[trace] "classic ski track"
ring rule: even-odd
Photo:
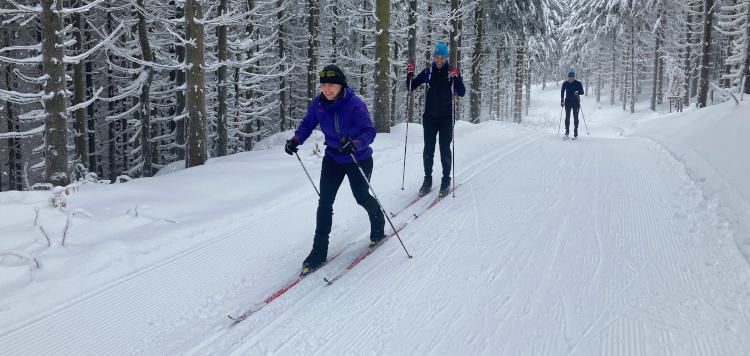
[[[708,325],[720,330],[734,324],[747,331],[748,311],[730,313],[725,305],[711,305],[704,294],[730,293],[748,281],[738,275],[721,277],[736,285],[713,285],[717,290],[708,290],[699,278],[716,278],[727,253],[711,237],[720,222],[712,205],[706,202],[679,162],[653,141],[636,137],[613,141],[594,138],[571,145],[539,134],[507,144],[458,170],[457,179],[465,185],[451,204],[441,204],[410,225],[425,230],[406,229],[402,236],[416,258],[397,260],[401,245],[391,243],[363,262],[369,266],[352,271],[346,280],[328,288],[316,284],[314,275],[282,301],[270,306],[252,323],[246,321],[233,328],[225,327],[227,305],[247,306],[266,290],[240,295],[286,273],[262,267],[264,262],[282,256],[281,266],[288,266],[306,250],[307,237],[299,237],[298,251],[256,260],[248,257],[227,263],[231,273],[198,273],[185,280],[179,279],[193,266],[214,262],[220,251],[236,251],[252,228],[241,229],[117,281],[34,318],[0,336],[1,354],[91,354],[124,353],[130,345],[132,354],[180,353],[190,344],[189,354],[282,354],[287,351],[322,355],[332,353],[332,340],[357,335],[340,353],[379,352],[422,354],[527,354],[532,350],[542,350],[544,354],[619,355],[688,354],[709,355],[735,353],[739,344],[728,332],[716,335],[698,332]],[[118,297],[118,304],[139,306],[139,312],[120,316],[107,314],[107,293]],[[434,266],[474,258],[486,262],[491,255],[494,262],[444,270],[419,268],[426,262]],[[142,326],[142,335],[151,335],[144,345],[140,336],[131,334],[127,340],[118,340],[117,324],[132,323]],[[547,214],[570,221],[563,226],[528,224],[530,215]],[[404,281],[419,272],[418,287],[405,294],[393,281]],[[383,178],[401,169],[396,160],[375,168]],[[159,305],[140,302],[142,289],[165,299]],[[287,208],[298,217],[314,209],[315,201]],[[76,337],[78,347],[64,350],[52,348],[64,338]],[[601,167],[611,165],[609,187],[600,187]],[[281,215],[267,221],[295,232]],[[162,280],[182,280],[169,288],[181,287],[184,292],[165,290]],[[356,325],[357,331],[347,330],[351,320],[362,320],[363,314],[373,321]],[[22,333],[41,335],[34,344],[22,343]],[[330,312],[330,319],[321,320],[305,308]],[[246,270],[263,271],[262,275],[241,280]],[[503,235],[488,239],[481,235],[500,228]],[[544,157],[548,167],[529,161],[528,157]],[[594,207],[585,207],[581,198],[593,195]],[[213,285],[224,293],[201,297]],[[443,333],[431,334],[419,330],[430,325]],[[357,225],[346,224],[349,229],[337,233],[351,236]],[[580,275],[571,277],[569,267],[578,265]],[[598,209],[609,211],[608,219],[599,219]],[[101,323],[101,317],[112,318],[113,326]],[[255,216],[248,226],[266,222]],[[481,189],[485,199],[472,204]],[[174,340],[176,330],[191,330]],[[185,312],[180,306],[201,305]],[[103,330],[85,328],[89,322]],[[467,328],[466,319],[477,321]]]

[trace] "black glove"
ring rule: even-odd
[[[564,101],[561,101],[561,107],[564,107],[565,105]]]
[[[349,138],[345,138],[341,140],[343,144],[342,148],[347,152],[350,153],[355,153],[358,149],[358,145],[357,145],[355,140],[347,139]]]
[[[299,141],[293,138],[294,139],[287,140],[286,143],[285,147],[285,151],[287,154],[292,155],[298,151],[298,146],[300,145]]]

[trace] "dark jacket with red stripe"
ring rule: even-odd
[[[345,88],[343,97],[330,103],[321,93],[315,97],[308,109],[307,113],[295,133],[295,138],[302,144],[309,137],[314,129],[319,125],[325,137],[326,149],[326,155],[330,156],[339,163],[353,162],[351,155],[341,151],[342,145],[341,138],[348,138],[353,140],[358,148],[354,155],[358,161],[370,157],[373,152],[371,145],[377,133],[365,104],[360,98],[356,96],[351,88]]]

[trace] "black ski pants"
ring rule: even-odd
[[[580,107],[580,103],[567,103],[566,101],[565,106],[566,117],[565,122],[565,136],[569,135],[570,118],[571,110],[572,108],[574,119],[574,136],[577,137],[578,135],[578,128],[579,122],[578,115]]]
[[[423,118],[424,140],[424,147],[423,156],[425,176],[430,177],[432,176],[435,148],[436,143],[439,143],[440,156],[441,160],[443,177],[450,177],[451,165],[451,151],[450,147],[453,137],[453,125],[451,116],[436,118],[425,115]]]
[[[357,203],[365,208],[369,216],[373,232],[383,234],[385,219],[376,199],[370,195],[368,182],[364,179],[355,162],[343,163],[338,163],[331,157],[327,155],[323,158],[320,182],[320,194],[313,250],[327,251],[329,235],[332,227],[333,204],[338,190],[345,176],[348,178],[352,192]],[[373,168],[373,158],[369,157],[358,162],[369,181]]]

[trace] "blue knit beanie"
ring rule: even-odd
[[[449,57],[448,53],[448,49],[446,45],[443,43],[438,43],[434,51],[433,57],[436,56],[441,55],[439,56]]]
[[[575,77],[575,72],[572,71],[568,73],[568,77]]]

